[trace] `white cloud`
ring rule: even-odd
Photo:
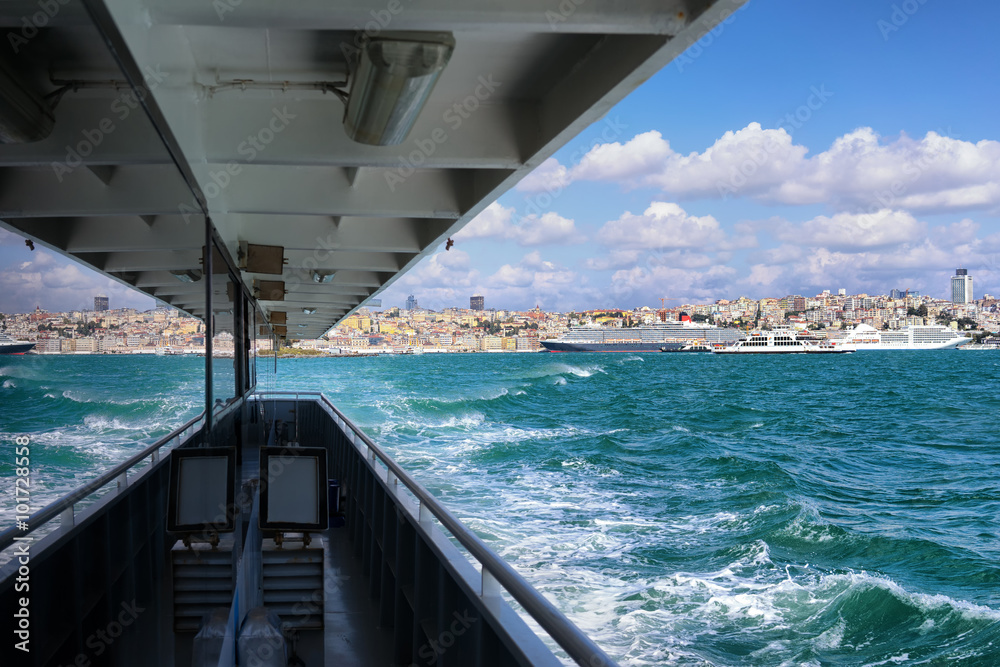
[[[515,209],[505,207],[494,201],[453,237],[456,241],[486,238],[496,238],[512,240],[520,246],[534,246],[552,244],[564,245],[581,243],[587,240],[576,227],[574,221],[550,211],[542,214],[517,217]]]
[[[750,267],[750,272],[746,279],[747,283],[752,286],[765,287],[771,286],[781,276],[783,267],[765,264],[756,264]]]
[[[17,261],[0,270],[0,312],[21,313],[33,311],[37,307],[53,312],[63,312],[72,310],[93,309],[93,297],[99,293],[108,294],[112,308],[133,307],[144,310],[154,307],[155,303],[151,298],[76,263],[72,260],[37,246],[35,251],[29,251],[26,247],[18,248],[16,243],[11,243],[12,249],[3,251],[3,259],[12,253],[19,256],[23,251],[30,259]]]
[[[454,236],[454,240],[469,240],[479,238],[504,237],[507,233],[510,223],[516,209],[505,207],[494,201],[474,218]]]
[[[534,251],[524,256],[516,265],[505,264],[485,281],[485,289],[488,294],[502,295],[504,301],[510,303],[518,303],[525,307],[536,305],[556,309],[580,307],[599,298],[599,293],[588,286],[586,277],[566,267],[551,261],[543,259],[539,251]]]
[[[438,252],[420,263],[412,270],[399,279],[398,284],[405,287],[470,287],[479,276],[479,271],[472,266],[470,255],[466,252],[454,247],[451,251]]]
[[[691,216],[676,204],[667,202],[653,202],[641,216],[626,212],[618,219],[607,223],[599,230],[597,239],[608,247],[647,249],[682,248],[702,248],[724,245],[726,237],[717,220],[711,216]]]
[[[558,244],[562,245],[582,243],[587,239],[578,231],[573,220],[561,216],[553,212],[546,212],[539,217],[529,216],[522,218],[519,224],[509,228],[507,236],[522,246],[534,246],[550,244]]]
[[[689,269],[665,265],[654,265],[650,266],[638,266],[617,271],[611,277],[609,289],[621,305],[657,304],[659,298],[665,296],[689,302],[710,302],[726,293],[730,284],[737,275],[736,269],[723,265],[714,265],[705,270]]]
[[[819,216],[800,224],[789,223],[781,225],[775,230],[775,237],[784,242],[807,246],[818,246],[837,249],[885,247],[919,240],[926,231],[926,225],[918,221],[909,213],[903,211],[881,210],[871,214],[840,213],[831,217]]]
[[[675,155],[668,143],[658,131],[650,131],[636,136],[624,144],[617,142],[598,145],[591,149],[571,171],[572,180],[590,180],[613,181],[638,185],[643,184],[648,175],[660,171],[665,163]]]
[[[994,209],[1000,205],[1000,141],[985,140],[974,143],[932,132],[917,140],[905,135],[887,141],[870,128],[860,128],[837,138],[827,150],[807,158],[808,147],[795,144],[785,129],[765,129],[758,123],[751,123],[741,130],[727,132],[702,152],[680,155],[658,131],[643,133],[623,144],[617,142],[598,145],[568,170],[572,180],[596,180],[617,182],[627,188],[656,187],[678,198],[710,198],[751,197],[765,202],[795,205],[825,203],[839,210],[869,212],[890,208],[918,211],[941,211],[979,208]]]
[[[515,187],[519,191],[532,193],[543,192],[555,193],[560,191],[568,185],[571,181],[569,170],[554,158],[548,158],[519,182]]]

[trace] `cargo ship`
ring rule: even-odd
[[[539,341],[544,348],[552,352],[665,352],[680,351],[694,343],[712,344],[717,343],[732,343],[739,339],[739,330],[722,328],[712,325],[692,322],[688,315],[682,313],[680,321],[661,322],[632,328],[605,327],[590,325],[573,327],[556,339]]]

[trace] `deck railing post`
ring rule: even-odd
[[[421,523],[427,523],[433,521],[433,514],[430,509],[425,502],[421,501],[419,505],[418,521]]]
[[[61,528],[66,529],[73,527],[75,522],[74,511],[74,505],[70,505],[61,512],[60,517]]]
[[[120,492],[124,490],[128,486],[128,482],[127,471],[123,471],[117,478],[117,490]]]
[[[499,582],[484,565],[481,574],[481,597],[485,599],[492,598],[499,598],[502,592],[502,588]]]

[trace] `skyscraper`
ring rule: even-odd
[[[108,296],[101,294],[94,296],[94,310],[100,312],[109,310],[109,300]]]
[[[967,304],[973,302],[973,278],[968,275],[968,271],[962,268],[958,268],[955,275],[951,279],[951,290],[952,296],[951,301],[956,304]]]
[[[474,295],[470,297],[470,310],[479,311],[484,311],[484,297],[481,295]]]
[[[406,310],[411,311],[418,308],[417,300],[414,295],[410,294],[406,301],[406,307],[405,305]]]

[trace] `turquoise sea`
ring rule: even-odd
[[[673,354],[497,354],[279,360],[277,388],[321,390],[623,665],[1000,665],[1000,352],[940,351],[733,357]],[[56,497],[199,412],[203,359],[137,357],[27,356],[0,359],[0,478],[13,477],[13,436],[30,435],[37,499]],[[0,519],[10,523],[13,485],[4,483]]]

